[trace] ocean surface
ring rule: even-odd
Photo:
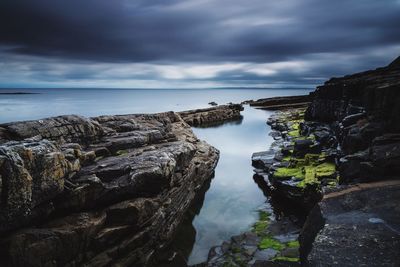
[[[310,90],[276,89],[182,89],[177,90],[165,89],[52,89],[0,89],[0,118],[0,123],[15,121],[37,119],[53,116],[68,114],[77,114],[87,116],[109,115],[116,114],[149,113],[168,111],[179,111],[197,108],[207,107],[209,102],[214,101],[221,105],[230,102],[239,103],[245,100],[256,99],[277,96],[302,94]],[[7,92],[19,92],[36,93],[34,94],[1,94]]]
[[[173,245],[182,254],[182,258],[190,264],[195,264],[206,260],[210,248],[223,242],[231,237],[249,229],[258,218],[257,210],[264,205],[269,205],[266,198],[253,180],[253,169],[251,165],[251,157],[252,153],[268,149],[273,139],[269,136],[270,128],[265,123],[271,112],[254,109],[246,105],[242,113],[243,120],[227,123],[218,127],[204,128],[194,128],[195,135],[221,150],[220,159],[215,172],[215,176],[211,182],[208,189],[192,210],[182,227]],[[209,102],[214,101],[221,105],[230,102],[239,103],[245,100],[264,98],[278,96],[305,94],[312,90],[242,89],[148,90],[102,89],[19,89],[13,91],[24,92],[34,92],[39,94],[0,94],[0,123],[21,120],[36,119],[65,114],[77,114],[87,116],[95,116],[107,114],[150,113],[172,110],[177,111],[207,107]]]

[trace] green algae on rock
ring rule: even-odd
[[[266,236],[260,241],[259,245],[258,245],[260,249],[266,249],[271,248],[276,250],[279,251],[285,248],[285,245],[281,243],[277,240],[269,236]]]
[[[277,141],[272,145],[277,152],[274,158],[269,160],[270,164],[258,164],[258,166],[267,166],[264,170],[273,190],[279,194],[298,203],[303,203],[303,206],[310,208],[321,198],[321,191],[324,186],[333,186],[337,184],[338,179],[336,166],[329,154],[329,149],[323,146],[317,140],[313,132],[303,132],[304,116],[304,109],[291,109],[277,112],[270,118],[268,122],[274,130],[278,130],[274,135]]]

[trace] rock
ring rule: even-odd
[[[214,101],[207,103],[212,106],[216,106],[219,105],[215,102]]]
[[[253,153],[252,158],[252,166],[256,168],[263,169],[265,170],[270,168],[275,161],[274,159],[275,153],[275,151],[271,150],[267,151]]]
[[[356,123],[362,119],[366,118],[366,115],[363,111],[362,113],[352,114],[345,117],[343,119],[341,122],[341,124],[345,127],[347,127]]]
[[[271,259],[277,255],[278,253],[278,251],[273,249],[267,249],[263,250],[259,250],[255,253],[253,258],[257,261],[258,260],[267,261]]]
[[[191,110],[187,111],[179,112],[179,114],[185,122],[192,126],[197,127],[203,127],[219,125],[225,122],[234,121],[240,122],[244,118],[239,114],[243,110],[243,106],[239,104],[231,104],[229,105],[223,105],[217,106],[210,108]]]
[[[53,265],[62,266],[72,263],[82,262],[84,253],[90,245],[91,237],[99,231],[104,222],[105,218],[104,214],[81,213],[77,215],[73,215],[63,218],[62,220],[54,221],[45,228],[31,229],[27,229],[14,235],[9,244],[9,255],[13,266],[55,266]]]
[[[47,140],[40,141],[10,142],[0,146],[0,175],[2,179],[1,203],[2,207],[0,214],[0,233],[22,225],[30,218],[30,213],[37,208],[42,212],[46,213],[41,205],[59,195],[64,189],[64,179],[68,178],[68,174],[80,170],[80,162],[74,157],[68,160],[62,152],[51,142]]]
[[[10,123],[2,124],[1,127],[3,130],[0,140],[2,139],[3,143],[7,140],[20,140],[36,136],[40,136],[40,138],[54,140],[60,143],[71,143],[75,142],[84,144],[88,142],[94,141],[105,134],[104,129],[96,121],[76,115],[68,115],[62,116],[38,120]]]
[[[340,182],[343,183],[348,183],[353,181],[364,182],[372,180],[375,175],[371,170],[371,168],[365,168],[370,161],[369,154],[369,150],[363,151],[340,158],[339,162]]]
[[[400,101],[399,78],[400,80],[400,68],[396,63],[389,66],[370,71],[359,73],[338,78],[333,78],[328,81],[322,86],[317,87],[316,91],[311,94],[312,101],[305,114],[306,120],[328,122],[338,121],[347,126],[352,124],[363,118],[365,113],[372,122],[377,122],[382,123],[384,131],[389,132],[396,132],[400,131],[400,106],[396,104]]]
[[[157,266],[156,250],[166,245],[172,238],[190,205],[204,183],[211,178],[218,159],[218,151],[195,137],[189,126],[174,112],[156,114],[111,116],[88,118],[76,116],[64,116],[35,121],[1,124],[0,165],[0,199],[2,208],[0,212],[0,240],[2,263],[14,266],[108,266],[112,265],[125,266]]]
[[[400,248],[399,228],[400,224],[400,212],[398,204],[400,200],[400,181],[385,181],[366,184],[360,184],[327,194],[324,198],[313,210],[308,217],[300,236],[301,254],[303,262],[309,266],[320,266],[321,262],[328,266],[398,266],[400,262],[398,255]]]
[[[314,141],[309,139],[304,139],[306,140],[295,140],[294,143],[294,148],[293,152],[294,154],[299,156],[303,156],[307,154],[317,154],[321,153],[322,147],[320,143]]]
[[[245,103],[249,103],[250,105],[251,106],[262,109],[269,110],[276,110],[292,108],[297,108],[302,107],[308,105],[311,99],[310,99],[309,95],[300,95],[298,96],[277,97],[255,100],[257,101],[245,101]]]
[[[304,140],[295,140],[294,145],[294,149],[299,152],[301,151],[305,151],[309,150],[312,145],[314,145],[314,142],[312,140],[306,139]]]
[[[375,138],[372,144],[370,151],[372,163],[376,167],[375,174],[380,176],[387,177],[399,177],[400,169],[400,134],[389,134],[379,137]]]

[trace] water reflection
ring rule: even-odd
[[[269,128],[266,124],[266,120],[270,113],[269,112],[246,107],[242,113],[243,119],[239,121],[226,123],[217,127],[205,128],[195,128],[194,132],[201,139],[206,141],[220,150],[220,159],[215,172],[215,177],[211,182],[210,188],[206,193],[202,203],[201,209],[197,206],[193,209],[182,227],[181,232],[177,234],[177,238],[174,242],[175,250],[181,248],[179,253],[182,257],[186,257],[189,265],[206,261],[210,247],[220,244],[231,237],[249,229],[258,217],[257,209],[265,204],[266,198],[253,180],[253,168],[251,164],[251,155],[256,151],[264,150],[270,146],[272,138],[268,136]]]

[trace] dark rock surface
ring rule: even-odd
[[[400,126],[400,108],[398,104],[400,100],[400,66],[399,59],[397,59],[386,67],[338,78],[333,78],[320,87],[312,94],[313,100],[306,112],[305,119],[311,121],[325,122],[330,123],[339,141],[341,150],[340,173],[342,182],[360,182],[381,179],[395,178],[399,176],[400,157],[398,158]]]
[[[373,183],[354,185],[326,194],[323,199],[313,210],[310,214],[301,233],[300,239],[303,262],[309,266],[361,266],[400,266],[399,252],[400,248],[400,209],[398,203],[400,203],[400,181],[385,181]]]
[[[192,110],[180,112],[179,113],[183,120],[191,126],[198,127],[205,127],[223,124],[224,122],[242,120],[243,118],[240,113],[243,109],[243,106],[240,104],[230,104],[226,105],[215,106],[210,108]]]
[[[309,95],[301,95],[297,96],[277,97],[262,99],[245,101],[244,103],[249,104],[249,105],[260,109],[271,110],[278,110],[291,108],[295,108],[306,107],[310,103],[311,99]]]
[[[307,110],[306,115],[306,120],[323,121],[330,122],[337,121],[342,123],[343,131],[347,132],[352,131],[352,134],[360,138],[364,149],[369,145],[373,138],[380,134],[378,130],[376,133],[370,130],[370,135],[364,137],[360,131],[372,123],[379,123],[374,127],[379,127],[381,131],[388,132],[400,132],[400,107],[398,104],[400,100],[400,65],[397,60],[388,66],[370,71],[350,75],[340,78],[333,78],[318,88],[312,94],[312,102]]]
[[[157,251],[166,246],[173,236],[185,213],[201,186],[212,177],[219,153],[216,149],[196,138],[188,125],[174,112],[149,115],[128,115],[87,118],[76,116],[63,116],[34,121],[0,124],[0,266],[154,266]]]

